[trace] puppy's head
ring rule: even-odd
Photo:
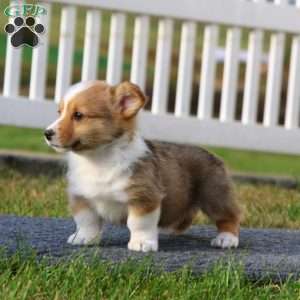
[[[109,144],[125,134],[132,136],[135,130],[135,121],[138,111],[144,106],[146,98],[137,85],[128,82],[124,82],[115,86],[111,86],[102,81],[89,81],[76,84],[70,88],[59,105],[59,118],[45,130],[45,138],[47,143],[57,151],[61,152],[70,151],[92,150],[102,145]]]

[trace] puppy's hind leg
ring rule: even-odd
[[[235,199],[230,180],[226,177],[214,182],[214,186],[209,185],[204,189],[204,193],[202,194],[201,205],[202,210],[215,222],[218,230],[218,235],[211,242],[212,247],[224,248],[234,248],[238,247],[239,241],[239,235],[241,215],[241,211]]]
[[[237,248],[239,244],[239,221],[235,220],[224,220],[226,219],[222,220],[216,221],[216,225],[218,229],[218,235],[211,241],[211,245],[214,247],[223,248]]]

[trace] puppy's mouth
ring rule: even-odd
[[[67,149],[65,150],[71,149],[69,147],[61,146],[62,145],[52,144],[53,143],[49,144],[53,147],[61,149]]]
[[[53,148],[56,152],[60,152],[61,153],[66,152],[72,149],[70,149],[70,148],[55,144],[54,144],[50,142],[49,141],[48,145]]]
[[[65,146],[57,144],[47,140],[48,139],[45,139],[46,143],[56,151],[59,152],[64,152],[69,151],[73,149],[73,144],[70,146]],[[77,145],[77,142],[76,143]]]
[[[47,144],[51,147],[58,152],[65,152],[74,150],[74,151],[78,150],[77,151],[81,149],[82,145],[80,140],[77,140],[70,145],[62,145],[56,144],[46,140]]]

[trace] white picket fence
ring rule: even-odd
[[[101,11],[111,11],[111,18],[107,67],[105,79],[111,84],[116,84],[122,80],[126,19],[127,14],[134,14],[135,19],[130,81],[139,84],[144,90],[147,76],[147,61],[149,45],[150,20],[158,18],[158,30],[154,72],[152,104],[150,111],[145,111],[141,114],[140,123],[142,133],[148,138],[185,143],[300,154],[300,131],[299,127],[300,97],[300,0],[297,0],[296,6],[289,4],[287,0],[275,0],[273,4],[263,0],[125,0],[48,0],[42,3],[49,11],[42,21],[47,30],[43,37],[43,45],[34,49],[30,77],[30,86],[28,98],[19,96],[22,48],[16,49],[7,42],[3,93],[0,97],[0,123],[21,126],[43,128],[57,117],[56,106],[71,83],[77,5],[87,7],[82,74],[82,80],[96,79],[101,37]],[[51,24],[51,7],[52,3],[62,3],[58,59],[54,101],[45,100],[47,65],[48,39],[51,30],[56,30],[58,24]],[[174,114],[167,111],[174,27],[174,20],[182,21]],[[213,107],[217,58],[216,52],[219,48],[220,26],[228,26],[227,30],[220,113],[218,118],[213,117]],[[241,37],[241,31],[244,27],[250,30],[247,54],[243,104],[241,121],[235,118]],[[271,32],[263,123],[257,123],[257,115],[261,68],[263,53],[263,37],[265,31]],[[292,43],[284,124],[279,124],[279,116],[286,35],[292,35]],[[194,70],[195,51],[198,23],[205,24],[204,31],[201,70]],[[197,116],[190,114],[193,79],[200,74]]]

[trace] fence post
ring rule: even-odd
[[[237,88],[238,78],[239,57],[240,45],[240,28],[232,28],[227,31],[226,49],[224,67],[224,74],[222,92],[221,102],[220,119],[223,122],[229,122],[234,121]]]
[[[33,49],[31,71],[29,98],[32,100],[41,100],[45,98],[46,77],[47,73],[48,51],[48,42],[49,38],[51,13],[51,8],[50,4],[46,3],[41,4],[46,8],[47,14],[39,17],[35,19],[44,25],[45,31],[41,37],[40,35],[40,45]]]
[[[98,65],[98,61],[100,45],[100,41],[101,19],[101,14],[98,10],[87,10],[86,17],[85,37],[84,42],[83,59],[82,72],[81,77],[83,81],[89,80],[93,80],[97,78]]]
[[[119,13],[115,13],[111,16],[110,35],[109,39],[108,62],[106,79],[109,84],[116,84],[120,82],[122,76],[123,58],[125,26],[126,18],[124,14]]]
[[[180,46],[179,63],[177,81],[176,99],[175,106],[175,116],[188,116],[190,112],[190,107],[192,88],[193,80],[194,58],[196,34],[196,27],[197,27],[195,22],[185,22],[182,24],[181,41]]]
[[[152,113],[155,114],[165,113],[167,110],[168,94],[169,86],[170,68],[172,49],[173,25],[173,20],[169,19],[161,19],[159,22],[158,34],[158,38],[156,52],[155,68],[154,81],[153,91],[152,108]]]
[[[139,85],[142,90],[145,90],[146,77],[147,57],[148,51],[149,29],[150,22],[148,16],[139,16],[135,18],[134,33],[133,49],[132,56],[132,62],[130,78],[131,82]]]
[[[260,30],[255,30],[249,33],[249,41],[247,62],[246,71],[245,85],[243,105],[242,114],[242,123],[246,125],[249,124],[256,124],[259,89],[259,83],[261,63],[262,56],[262,52],[263,32]]]
[[[75,6],[66,6],[62,8],[61,21],[59,43],[59,47],[57,69],[56,81],[55,96],[55,101],[58,102],[61,100],[64,94],[69,87],[71,83],[72,76],[73,56],[74,49],[75,27],[76,10]]]
[[[285,120],[285,128],[288,129],[299,128],[300,102],[300,35],[298,35],[293,37],[292,43],[291,58],[290,63],[289,80],[288,89],[287,102]],[[297,0],[296,4],[298,9],[300,9],[300,0]]]
[[[280,32],[272,34],[271,38],[271,42],[269,58],[268,73],[266,93],[265,107],[263,124],[267,127],[278,125],[279,110],[282,82],[283,62],[284,54],[285,34]],[[275,5],[281,5],[286,4],[287,0],[275,0]]]
[[[11,45],[10,40],[11,37],[8,34],[7,39],[6,53],[5,62],[4,83],[3,90],[3,96],[10,96],[14,97],[19,95],[20,84],[21,70],[22,47],[16,48]],[[15,5],[22,4],[18,1],[15,1],[11,0],[10,5]],[[8,19],[9,23],[13,22],[13,18],[11,17]]]
[[[219,29],[217,25],[206,25],[204,31],[204,41],[202,57],[202,63],[200,79],[199,97],[198,106],[198,118],[203,119],[211,119],[213,112],[214,88],[215,73],[216,67],[216,50],[218,45]]]

